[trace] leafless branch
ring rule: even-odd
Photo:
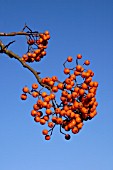
[[[28,36],[32,35],[35,36],[39,36],[39,33],[37,31],[31,32],[27,31],[29,32],[25,32],[21,31],[20,32],[16,32],[6,33],[2,33],[1,31],[0,36],[10,36],[23,35]]]

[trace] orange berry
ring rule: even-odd
[[[69,90],[73,89],[72,88],[72,85],[68,84],[67,86],[66,84],[66,89]]]
[[[74,127],[76,124],[76,120],[74,118],[71,120],[71,123]]]
[[[32,110],[31,112],[31,116],[35,117],[37,115],[37,111],[36,110]]]
[[[50,35],[46,35],[46,40],[49,40],[50,39]]]
[[[71,95],[73,99],[77,97],[78,96],[77,92],[75,92],[73,91]]]
[[[41,59],[40,55],[39,57],[38,55],[35,59],[36,62],[39,62]]]
[[[94,104],[96,106],[98,106],[98,102],[95,101]]]
[[[74,92],[78,93],[80,88],[79,87],[75,87],[74,90]]]
[[[72,133],[75,134],[79,132],[78,128],[77,127],[73,127],[75,128],[72,128]]]
[[[90,77],[90,73],[88,72],[86,72],[85,77],[85,78],[89,78]]]
[[[57,86],[53,86],[52,89],[53,92],[57,92],[58,91],[58,87]]]
[[[47,96],[47,93],[46,92],[42,92],[41,96],[43,97],[43,98]]]
[[[90,118],[93,118],[95,115],[94,111],[93,113],[92,111],[89,115]]]
[[[47,103],[47,107],[45,108],[49,109],[53,106],[52,105],[51,103]]]
[[[32,91],[32,95],[35,99],[39,94],[39,93],[35,91],[33,93]]]
[[[37,114],[40,118],[43,114],[42,111],[37,111]]]
[[[54,123],[52,122],[48,122],[48,127],[53,128],[54,127]]]
[[[70,78],[66,78],[65,81],[66,84],[71,84],[71,79]]]
[[[74,86],[75,85],[74,81],[71,81],[71,86]]]
[[[62,83],[60,83],[57,85],[58,89],[62,89],[61,90],[64,88],[64,84]]]
[[[36,58],[36,53],[33,53],[32,56],[34,58]]]
[[[78,129],[81,129],[83,127],[83,123],[82,122],[78,124],[77,125]]]
[[[76,118],[80,117],[80,114],[77,114],[76,112],[75,117]]]
[[[86,97],[89,99],[93,98],[94,96],[94,94],[90,92],[91,93],[88,93]]]
[[[74,108],[74,109],[78,109],[79,107],[79,103],[76,101],[75,100],[73,104]]]
[[[45,128],[42,132],[43,135],[47,135],[48,134],[48,130],[46,129]]]
[[[43,83],[49,83],[51,79],[52,78],[46,77],[42,79]]]
[[[73,74],[71,74],[70,77],[69,77],[71,81],[76,79],[76,76]]]
[[[82,73],[80,72],[75,70],[74,73],[75,76],[78,76]]]
[[[93,87],[94,86],[94,82],[92,80],[89,84],[90,87]]]
[[[43,38],[44,41],[47,41],[47,35],[44,35]]]
[[[22,58],[24,61],[28,61],[28,57],[25,53],[22,57]]]
[[[46,113],[47,115],[51,115],[52,113],[53,112],[49,109],[46,109]]]
[[[70,140],[71,136],[68,134],[66,134],[65,137],[66,140]]]
[[[92,81],[92,77],[87,78],[85,79],[85,83],[88,84]]]
[[[52,76],[52,79],[55,83],[55,81],[59,81],[58,80],[57,76]]]
[[[82,106],[81,111],[83,114],[87,114],[88,112],[88,111],[84,106],[83,108]]]
[[[73,58],[70,56],[68,56],[67,60],[68,62],[72,62]]]
[[[34,40],[32,39],[30,39],[26,42],[30,45],[33,45],[34,44]]]
[[[94,82],[93,85],[94,87],[98,87],[98,82]]]
[[[60,115],[63,116],[67,113],[66,112],[65,110],[61,110]]]
[[[60,99],[63,103],[64,102],[66,101],[66,97],[61,96]]]
[[[67,126],[69,125],[65,125],[64,127],[65,131],[69,131],[71,129]]]
[[[51,93],[50,96],[51,101],[52,100],[55,99],[55,94]]]
[[[43,119],[46,121],[50,120],[49,119],[49,117],[50,116],[47,115],[43,116]]]
[[[34,119],[35,122],[40,122],[40,117],[38,116],[37,115]]]
[[[81,122],[81,118],[79,117],[76,118],[76,123],[80,123]]]
[[[23,100],[26,100],[27,99],[27,95],[25,94],[21,94],[20,98]]]
[[[50,80],[49,83],[50,86],[53,86],[54,85],[54,81],[52,80]]]
[[[85,65],[89,65],[90,63],[89,59],[88,61],[87,59],[84,63]]]
[[[82,66],[81,65],[77,65],[76,67],[76,71],[81,72],[82,68]]]
[[[28,93],[29,91],[28,87],[26,85],[23,89],[23,90],[24,93]]]
[[[84,89],[79,89],[79,93],[81,96],[84,95],[85,92]]]
[[[50,135],[46,135],[45,138],[45,140],[50,140]]]
[[[46,51],[42,51],[41,54],[41,56],[45,56],[46,55]]]
[[[56,123],[57,118],[56,117],[52,117],[52,122]]]
[[[49,97],[51,96],[47,96],[45,97],[44,98],[44,102],[49,102],[51,98]]]
[[[62,92],[62,96],[66,97],[68,94],[69,93],[65,90],[63,91]]]
[[[29,52],[27,53],[28,57],[31,57],[32,55],[33,54]]]
[[[33,52],[37,55],[42,51],[39,49],[37,49]]]
[[[59,117],[58,119],[57,117],[57,124],[62,124],[63,120],[63,119]]]
[[[71,110],[67,110],[66,112],[66,116],[70,117],[72,111]]]
[[[68,125],[69,129],[72,129],[74,127],[72,123],[69,123]]]
[[[70,95],[69,93],[67,96],[68,99],[71,99],[72,97],[71,93]]]
[[[61,109],[60,108],[56,108],[55,111],[55,113],[59,114],[61,111]]]
[[[81,53],[80,55],[79,53],[77,56],[77,59],[81,59],[82,57]]]
[[[84,78],[86,77],[86,72],[82,72],[81,77]]]
[[[70,109],[69,108],[66,104],[63,108],[66,112]]]
[[[40,120],[40,124],[43,125],[46,123],[45,119],[41,118]]]
[[[44,33],[45,35],[49,35],[49,31],[47,29]]]
[[[45,36],[43,35],[45,34],[41,33],[38,35],[42,38]]]
[[[36,104],[34,104],[33,107],[34,110],[39,110],[40,109],[38,105]]]
[[[70,69],[66,68],[64,68],[64,74],[69,74],[70,73]]]
[[[70,118],[74,118],[75,117],[75,113],[73,112],[71,112],[70,117]]]
[[[45,108],[47,108],[47,104],[49,103],[46,102],[42,102],[42,106]]]
[[[32,88],[35,89],[39,88],[38,87],[38,85],[39,84],[36,83],[32,84]]]
[[[86,83],[82,83],[82,88],[86,90],[88,89],[88,87]]]
[[[42,105],[43,101],[40,99],[37,100],[37,105]]]

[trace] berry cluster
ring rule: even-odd
[[[30,91],[27,86],[23,88],[23,93],[21,96],[22,101],[27,99],[27,94],[31,94],[34,98],[38,98],[36,102],[33,106],[33,111],[32,109],[31,114],[34,118],[34,121],[39,123],[42,125],[47,124],[48,128],[44,129],[43,128],[42,134],[46,136],[45,137],[46,140],[50,140],[53,130],[57,124],[58,125],[60,126],[60,132],[65,135],[65,139],[69,140],[71,136],[69,134],[71,132],[74,134],[76,134],[81,130],[83,126],[83,122],[92,119],[97,113],[96,108],[98,104],[96,100],[96,93],[98,85],[98,82],[92,80],[93,75],[94,77],[94,73],[92,70],[88,69],[87,68],[91,61],[87,60],[81,65],[78,63],[82,57],[82,55],[78,53],[76,60],[76,64],[74,68],[70,68],[66,67],[66,63],[68,62],[69,63],[73,61],[73,59],[70,55],[67,59],[63,64],[64,68],[64,73],[66,77],[63,82],[60,82],[56,76],[42,78],[41,82],[46,85],[50,86],[50,91],[48,92],[40,90],[38,90],[40,85],[36,84],[37,83],[32,84],[32,88]],[[59,91],[60,95],[60,103],[58,104],[56,95]],[[65,133],[66,132],[64,131],[69,132],[69,133]]]
[[[22,56],[22,60],[26,62],[35,62],[33,61],[39,62],[46,54],[46,53],[45,49],[47,48],[48,40],[50,39],[50,35],[48,31],[43,32],[45,33],[41,33],[37,36],[39,37],[32,35],[32,36],[30,35],[27,41],[28,46],[28,50],[27,53]]]

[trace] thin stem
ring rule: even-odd
[[[65,135],[65,133],[61,131],[63,130],[61,128],[62,128],[60,124],[60,134],[61,133]]]

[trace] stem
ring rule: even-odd
[[[60,133],[64,134],[65,136],[65,134],[66,133],[62,132],[62,128],[60,124]]]

